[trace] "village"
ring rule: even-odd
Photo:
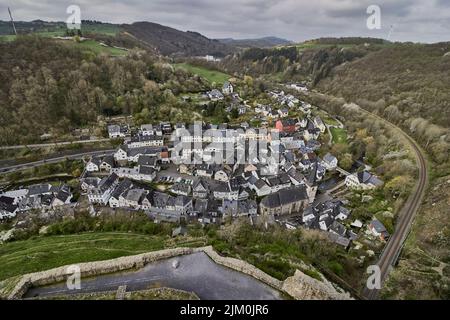
[[[109,124],[107,128],[109,139],[120,139],[124,142],[114,152],[85,159],[84,171],[79,179],[80,201],[86,201],[91,215],[117,210],[136,211],[144,212],[155,223],[172,223],[177,226],[193,223],[220,225],[237,218],[245,218],[252,224],[279,224],[288,229],[306,228],[322,231],[335,243],[348,249],[361,233],[369,234],[374,238],[385,242],[389,235],[384,225],[375,218],[366,225],[361,221],[352,217],[352,211],[346,207],[347,200],[342,196],[348,190],[372,190],[382,186],[383,182],[369,171],[369,167],[363,165],[352,172],[340,169],[337,157],[329,152],[322,156],[318,155],[322,145],[319,138],[329,129],[320,116],[313,114],[311,105],[283,91],[269,91],[273,104],[257,104],[253,109],[260,126],[252,127],[247,121],[234,126],[226,123],[217,125],[201,122],[187,124],[164,122],[133,127],[127,124]],[[0,196],[0,219],[7,220],[34,209],[46,212],[68,208],[76,210],[78,203],[73,200],[73,190],[63,183],[57,186],[47,183],[43,183],[3,192]],[[252,107],[242,101],[230,82],[225,82],[221,90],[215,89],[203,95],[211,101],[220,101],[227,97],[233,101],[225,111],[244,114]],[[306,91],[306,87],[300,84],[291,84],[290,88],[299,91]],[[330,174],[336,177],[331,185],[325,181]],[[291,117],[293,110],[303,116]]]

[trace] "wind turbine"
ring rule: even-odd
[[[14,22],[10,8],[8,6],[8,10],[11,21],[14,31],[14,32],[17,37],[17,30],[16,30]]]
[[[388,41],[390,41],[391,36],[394,31],[394,29],[395,25],[391,25],[390,28],[387,38]]]

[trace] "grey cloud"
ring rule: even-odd
[[[239,38],[257,37],[271,35],[287,38],[296,41],[329,36],[360,36],[387,37],[391,25],[395,25],[396,30],[393,34],[393,40],[430,42],[449,41],[450,0],[421,1],[417,0],[248,0],[230,0],[224,1],[198,0],[43,0],[0,0],[0,19],[8,20],[6,7],[11,6],[17,20],[31,20],[36,19],[65,21],[67,17],[65,10],[69,4],[79,4],[82,10],[82,18],[118,23],[131,23],[137,21],[151,21],[184,30],[194,30],[212,38],[232,37]],[[367,30],[366,25],[366,8],[373,3],[379,5],[382,10],[382,30]]]

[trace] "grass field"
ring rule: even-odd
[[[86,24],[82,24],[81,29],[82,33],[95,33],[102,34],[110,36],[114,36],[118,33],[120,32],[120,27],[116,25],[108,24],[98,24],[94,25]]]
[[[0,41],[13,41],[17,38],[16,37],[15,35],[0,35]]]
[[[69,45],[75,46],[83,50],[89,50],[97,54],[105,53],[110,55],[113,56],[123,56],[127,54],[126,50],[119,49],[111,47],[103,46],[98,42],[94,40],[87,40],[79,43],[63,40],[62,39],[63,43],[67,43]]]
[[[176,68],[183,69],[190,72],[198,75],[204,78],[210,82],[212,83],[214,82],[218,84],[222,84],[230,78],[231,76],[227,74],[217,71],[195,66],[185,63],[181,63],[179,64],[174,64],[175,69]]]
[[[173,247],[186,246],[193,247],[205,245],[202,238],[179,238],[173,239],[169,237],[153,236],[142,235],[130,233],[122,233],[115,232],[111,233],[87,233],[72,235],[40,237],[23,241],[18,241],[0,245],[0,280],[15,276],[33,272],[41,271],[60,266],[76,263],[105,260]]]
[[[333,136],[333,143],[336,143],[347,144],[347,134],[345,130],[346,129],[334,128],[330,128],[330,130]]]

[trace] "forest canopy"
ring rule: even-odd
[[[175,70],[161,58],[139,49],[130,50],[126,57],[114,57],[85,50],[50,39],[34,36],[20,36],[16,41],[0,43],[1,56],[0,61],[0,145],[36,142],[42,133],[66,134],[72,129],[96,123],[98,115],[104,116],[138,114],[145,109],[148,120],[156,118],[160,107],[167,103],[175,104],[173,96],[183,92],[201,90],[204,86],[203,80],[180,70]]]

